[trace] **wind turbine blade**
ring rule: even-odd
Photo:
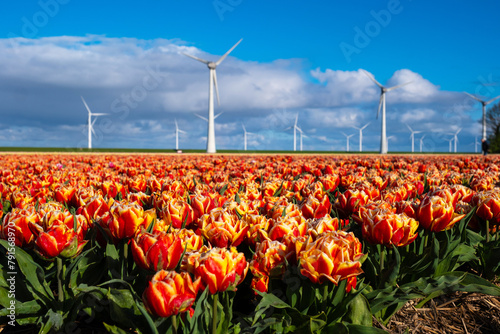
[[[194,56],[184,53],[182,53],[186,56],[196,60],[205,64],[207,64],[210,62],[208,61]]]
[[[243,40],[241,38],[237,43],[222,56],[215,64],[218,65],[228,56],[230,52],[232,52],[237,45]]]
[[[406,125],[411,132],[414,133],[414,132],[411,127],[407,124]]]
[[[96,135],[93,127],[91,129],[92,134],[95,135]]]
[[[299,115],[298,112],[295,120],[295,125],[293,126],[297,127],[298,117]]]
[[[107,113],[91,113],[92,116],[102,116],[109,115]]]
[[[362,129],[355,126],[352,126],[352,128],[359,130],[360,130]]]
[[[225,112],[221,112],[219,113],[214,116],[214,120],[218,118],[218,117],[224,113]]]
[[[461,128],[459,128],[456,133],[455,135],[459,135],[457,134],[461,132],[460,131],[463,129]]]
[[[208,122],[208,119],[198,114],[195,114],[196,116]]]
[[[186,134],[187,132],[180,129],[177,129],[178,132]]]
[[[243,123],[242,126],[242,127],[245,133],[247,133],[246,129]]]
[[[485,102],[486,105],[489,104],[495,100],[500,97],[500,95],[496,97]]]
[[[383,101],[383,97],[385,93],[382,93],[380,97],[378,109],[376,118],[378,119],[382,105]]]
[[[179,131],[178,124],[175,118],[174,120],[175,126],[177,131]]]
[[[361,130],[365,129],[371,122],[368,123],[359,130]]]
[[[463,92],[466,94],[470,97],[482,103],[483,101],[477,97],[473,95],[466,92]]]
[[[408,82],[395,86],[388,88],[387,87],[387,91],[395,90],[396,89],[407,85],[413,82],[411,81],[409,82]]]
[[[92,113],[86,102],[82,96],[81,97],[81,98],[89,114],[93,114]]]
[[[214,68],[213,75],[214,85],[216,93],[217,100],[219,107],[220,105],[220,100],[218,86],[216,72],[216,71]]]
[[[373,75],[372,75],[366,71],[362,69],[361,69],[373,82],[381,88],[383,88],[383,86],[375,79]]]

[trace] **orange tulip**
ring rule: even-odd
[[[59,255],[66,258],[71,258],[79,254],[83,249],[87,241],[79,241],[78,234],[72,229],[67,227],[67,225],[62,223],[58,224],[55,224],[45,231],[40,232],[35,241],[36,249],[44,258],[53,258],[59,256]]]
[[[8,238],[9,232],[14,231],[15,245],[19,247],[26,248],[33,246],[35,238],[31,230],[30,225],[38,225],[40,222],[40,216],[36,213],[34,208],[22,209],[15,208],[3,217],[1,231],[3,240]]]
[[[480,218],[486,221],[487,220],[494,224],[500,224],[500,192],[496,190],[489,190],[476,193],[472,198],[471,202],[477,206],[476,215]]]
[[[194,214],[193,219],[195,221],[205,214],[209,213],[211,210],[215,208],[215,204],[212,198],[209,196],[205,194],[201,193],[196,193],[195,195],[191,196],[191,206],[193,210]]]
[[[360,209],[359,208],[367,203],[370,197],[363,191],[349,189],[340,195],[335,203],[334,208],[344,215],[346,217],[353,213]]]
[[[324,195],[322,199],[318,200],[315,196],[310,195],[305,202],[301,205],[300,209],[304,218],[308,219],[311,218],[320,218],[326,215],[330,214],[331,208],[331,204],[327,195]]]
[[[240,284],[244,279],[248,270],[248,264],[243,253],[238,253],[235,247],[231,247],[230,249],[220,248],[214,248],[207,252],[200,255],[195,266],[195,276],[200,277],[204,285],[208,286],[211,294],[224,291],[228,289],[236,290],[236,286]]]
[[[172,271],[161,270],[155,274],[143,294],[143,301],[146,308],[150,313],[160,317],[169,317],[187,311],[193,305],[200,288],[200,278],[193,282],[190,275],[185,272],[179,273]]]
[[[187,227],[191,226],[193,222],[194,217],[194,213],[192,207],[188,203],[181,199],[177,198],[173,198],[161,210],[160,214],[167,224],[171,225],[176,228]]]
[[[134,237],[141,228],[147,229],[154,219],[156,214],[153,210],[144,211],[142,207],[134,203],[126,204],[127,203],[114,202],[111,207],[108,216],[105,216],[98,221],[101,226],[106,229],[115,240],[119,240]]]
[[[404,246],[414,241],[417,236],[418,222],[414,219],[409,217],[404,214],[398,214],[387,212],[368,217],[364,216],[362,227],[362,234],[364,239],[373,244],[381,244],[387,246],[395,245],[396,247]]]
[[[353,234],[342,231],[333,231],[324,235],[312,242],[307,244],[305,249],[299,255],[300,264],[299,267],[301,274],[307,277],[314,283],[322,284],[328,280],[337,285],[339,281],[353,277],[362,273],[361,264],[360,259],[363,255],[361,251],[362,247],[361,243]]]
[[[131,240],[131,247],[134,260],[141,268],[149,270],[158,271],[162,269],[167,270],[171,270],[175,269],[181,258],[184,249],[181,238],[172,233],[162,233],[155,235],[148,233],[141,233]]]
[[[261,292],[267,292],[268,283],[269,277],[281,277],[285,271],[285,260],[287,253],[287,248],[285,244],[277,241],[264,240],[264,241],[257,245],[256,249],[251,262],[250,263],[250,269],[253,275],[251,286]]]
[[[225,247],[238,246],[246,237],[249,227],[244,221],[239,219],[236,215],[231,213],[225,209],[221,208],[214,209],[208,214],[203,215],[200,219],[201,228],[200,229],[201,234],[215,247]]]
[[[306,236],[307,227],[307,223],[302,216],[296,216],[294,217],[281,217],[273,223],[268,235],[271,240],[275,240],[282,241],[285,235],[292,235],[296,237],[302,236]]]
[[[449,229],[457,222],[466,215],[454,213],[454,206],[453,202],[450,202],[439,196],[432,196],[426,195],[422,200],[418,209],[417,215],[420,224],[426,229],[433,232],[437,232]]]

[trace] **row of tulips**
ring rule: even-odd
[[[486,280],[499,275],[500,175],[496,157],[352,157],[330,156],[308,157],[270,156],[187,156],[5,155],[0,168],[1,237],[3,250],[0,304],[6,308],[0,314],[7,317],[12,300],[7,272],[19,272],[27,283],[21,284],[15,297],[17,324],[35,324],[41,332],[62,331],[69,324],[101,321],[109,332],[238,332],[337,331],[378,333],[372,326],[372,315],[384,323],[409,299],[434,296],[454,290],[470,289],[500,296],[500,290]],[[465,272],[464,268],[472,268],[484,278]],[[12,270],[10,259],[15,254],[17,270]]]

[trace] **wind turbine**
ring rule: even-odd
[[[411,135],[410,135],[412,143],[412,154],[414,151],[414,134],[420,133],[423,131],[416,131],[412,130],[412,128],[407,124],[406,124],[408,128],[411,132]]]
[[[184,53],[184,55],[201,62],[207,65],[209,69],[209,100],[208,123],[207,146],[207,153],[216,153],[215,131],[214,124],[214,103],[213,90],[215,85],[215,93],[216,91],[218,105],[220,105],[219,93],[218,88],[216,73],[216,68],[228,55],[242,40],[241,38],[235,45],[231,48],[221,57],[215,62],[205,60],[188,54]]]
[[[475,140],[474,144],[475,148],[475,153],[478,153],[478,144],[480,144],[478,140],[477,141],[477,136],[475,136]]]
[[[347,135],[346,134],[342,132],[342,134],[346,137],[347,141],[346,147],[346,151],[349,152],[349,138],[353,136],[355,134]]]
[[[284,130],[288,130],[292,128],[293,128],[294,132],[294,151],[296,151],[296,133],[299,128],[297,125],[298,119],[299,114],[297,112],[297,116],[296,116],[294,125],[287,128]]]
[[[486,139],[486,106],[495,100],[500,97],[500,95],[494,98],[487,101],[482,100],[475,96],[466,92],[463,92],[472,98],[478,101],[482,104],[482,139]]]
[[[303,151],[303,137],[307,137],[301,129],[302,128],[297,127],[298,132],[299,130],[300,136],[300,151]]]
[[[96,135],[95,134],[95,130],[94,132],[93,126],[96,120],[95,118],[92,122],[92,116],[101,116],[108,115],[105,113],[92,113],[86,102],[82,96],[81,97],[81,98],[88,112],[88,148],[91,149],[92,147],[92,134]]]
[[[423,144],[423,140],[426,135],[423,135],[420,139],[420,152],[422,152]]]
[[[370,74],[364,70],[362,71],[381,89],[381,93],[379,103],[377,114],[377,119],[382,107],[382,118],[381,135],[380,154],[386,154],[387,152],[386,117],[386,98],[385,96],[387,92],[391,91],[411,83],[409,82],[395,86],[387,88],[382,85]]]
[[[454,150],[455,154],[457,151],[457,147],[458,137],[457,138],[458,133],[463,129],[461,128],[460,127],[454,135]]]
[[[244,132],[244,150],[247,151],[247,134],[254,134],[250,132],[247,132],[245,127],[242,123],[242,127]]]
[[[362,142],[363,138],[362,131],[372,122],[370,122],[368,123],[362,127],[360,128],[354,126],[352,127],[359,130],[359,152],[362,152]]]
[[[444,139],[449,142],[449,153],[453,152],[452,151],[452,142],[454,139],[453,137],[449,139]]]
[[[176,146],[175,148],[177,152],[178,148],[178,144],[179,140],[178,137],[179,133],[183,133],[186,134],[186,132],[180,129],[179,129],[177,121],[175,120],[176,136]]]

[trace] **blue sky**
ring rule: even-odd
[[[216,121],[217,149],[243,149],[243,122],[249,132],[248,149],[293,149],[293,132],[287,129],[299,114],[298,124],[307,136],[303,138],[303,150],[346,150],[346,139],[342,133],[350,135],[350,151],[359,150],[359,132],[353,128],[370,123],[363,133],[363,150],[378,150],[380,145],[380,119],[375,118],[380,91],[360,69],[373,74],[379,82],[390,86],[412,81],[410,85],[387,93],[387,135],[392,137],[388,151],[407,151],[411,149],[410,132],[406,125],[421,133],[415,135],[415,151],[419,150],[419,138],[424,135],[423,151],[448,152],[451,135],[459,130],[457,147],[460,152],[474,152],[474,139],[481,136],[481,105],[465,95],[463,90],[490,99],[500,94],[500,43],[498,38],[500,2],[492,1],[467,2],[418,0],[362,1],[315,1],[311,2],[227,0],[189,2],[149,0],[140,2],[118,1],[41,0],[8,2],[0,15],[0,146],[87,147],[87,114],[79,96],[84,96],[92,111],[109,114],[96,119],[93,147],[173,148],[175,144],[175,118],[184,133],[179,138],[181,148],[206,148],[206,123],[194,114],[206,115],[208,106],[208,70],[204,65],[186,57],[181,53],[189,53],[205,59],[216,60],[242,37],[242,42],[217,69],[221,102],[215,113],[224,112]]]

